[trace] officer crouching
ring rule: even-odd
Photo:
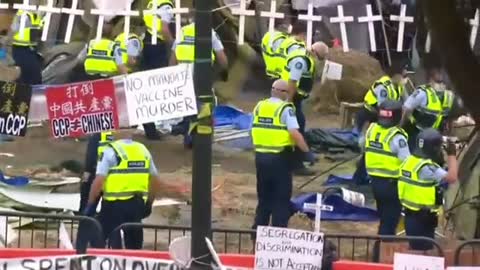
[[[405,228],[407,236],[420,236],[434,238],[436,228],[438,224],[438,214],[443,203],[443,191],[449,183],[454,183],[458,177],[458,166],[456,158],[456,149],[455,144],[449,141],[446,148],[448,172],[432,160],[441,154],[443,139],[440,133],[432,128],[428,128],[420,132],[416,140],[416,148],[411,156],[406,159],[401,166],[398,185],[398,195],[404,209],[405,217]],[[411,250],[429,250],[433,248],[433,243],[417,240],[409,242]]]

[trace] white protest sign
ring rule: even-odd
[[[346,189],[342,187],[341,189],[343,198],[344,200],[345,201],[351,204],[356,206],[363,207],[365,206],[365,197],[362,193],[356,192]]]
[[[323,233],[319,233],[292,229],[284,228],[259,226],[257,229],[257,236],[255,246],[255,270],[266,270],[305,269],[321,269],[323,253],[324,239]]]
[[[330,61],[326,60],[324,66],[324,68],[322,74],[322,81],[326,80],[324,79],[335,80],[341,80],[342,77],[343,65]]]
[[[394,253],[394,270],[445,270],[445,258],[439,257],[416,255],[398,253]]]
[[[124,77],[125,91],[127,107],[130,125],[134,125],[183,117],[197,114],[197,107],[193,82],[192,70],[194,66],[186,64],[174,66],[142,72],[133,73]]]

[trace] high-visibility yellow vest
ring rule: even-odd
[[[429,128],[433,128],[437,129],[440,127],[443,117],[443,112],[442,103],[438,97],[437,93],[431,86],[427,85],[424,85],[419,88],[426,93],[427,97],[427,103],[425,108],[421,107],[415,109],[410,118],[411,122],[416,125],[420,129]]]
[[[100,139],[97,150],[98,158],[99,159],[101,158],[103,153],[108,145],[114,140],[113,136],[113,132],[101,132],[100,137]]]
[[[367,110],[372,111],[376,111],[378,104],[378,100],[375,94],[374,90],[377,86],[382,85],[384,86],[387,92],[387,100],[399,101],[403,95],[404,87],[400,85],[396,87],[392,82],[390,76],[384,75],[378,80],[374,82],[374,83],[367,92],[364,98],[364,106]]]
[[[28,16],[31,23],[31,27],[24,27],[23,32],[23,37],[21,37],[21,28],[14,34],[12,44],[18,46],[34,46],[38,45],[38,41],[40,40],[41,35],[41,31],[43,24],[42,17],[38,16],[36,13],[19,10],[16,14],[16,17],[19,18],[20,23],[22,16]]]
[[[107,201],[126,200],[131,198],[136,195],[140,196],[145,200],[147,199],[149,187],[149,182],[150,156],[146,148],[143,144],[136,142],[127,143],[120,141],[111,142],[110,144],[118,156],[120,160],[119,164],[115,167],[111,168],[105,181],[103,189],[103,199]]]
[[[175,55],[178,63],[193,63],[195,59],[195,25],[196,24],[192,23],[181,28],[182,32],[181,41],[176,45],[175,50]],[[215,60],[215,55],[212,49],[212,65]]]
[[[288,53],[291,47],[297,45],[295,46],[300,46],[301,48],[306,49],[306,45],[305,42],[296,40],[294,37],[290,36],[285,39],[280,45],[278,49],[277,54],[281,57],[278,61],[278,65],[279,65],[282,71],[281,72],[282,74],[284,68],[287,63],[288,55],[289,57]]]
[[[274,102],[268,99],[266,99],[259,102],[254,109],[254,116],[252,130],[252,138],[255,149],[256,152],[267,153],[279,153],[285,150],[293,149],[294,142],[289,133],[286,125],[281,122],[281,116],[284,109],[288,107],[294,108],[293,104],[288,102]]]
[[[131,67],[128,65],[128,61],[127,44],[128,40],[135,39],[137,39],[140,43],[140,48],[142,51],[143,47],[143,43],[139,36],[133,33],[129,33],[127,41],[125,38],[125,33],[122,33],[116,37],[115,42],[119,45],[122,52],[122,55],[123,63],[125,63],[130,71],[131,71]]]
[[[293,52],[288,56],[281,78],[288,82],[290,79],[290,70],[289,66],[290,62],[296,58],[302,58],[307,62],[308,70],[302,74],[302,77],[297,82],[297,92],[302,98],[307,98],[312,89],[314,81],[315,71],[315,61],[313,57],[306,51],[302,49],[298,49]]]
[[[284,41],[288,36],[280,31],[276,31],[272,34],[269,32],[267,32],[262,39],[262,55],[265,63],[266,69],[266,74],[271,77],[276,78],[280,78],[283,67],[282,64],[284,61],[282,54],[279,53],[279,47],[274,52],[272,45],[276,42],[283,39]]]
[[[420,170],[425,166],[432,165],[439,166],[429,159],[421,159],[411,154],[401,165],[398,183],[398,192],[399,198],[403,206],[411,210],[416,211],[423,209],[428,209],[433,212],[438,212],[441,206],[436,203],[437,186],[439,184],[433,179],[420,179],[419,176]]]
[[[451,110],[453,105],[454,99],[455,96],[453,92],[449,90],[444,90],[442,94],[443,94],[442,104],[443,116],[446,117],[447,117]]]
[[[117,45],[114,41],[107,39],[102,39],[98,41],[94,40],[89,41],[87,56],[84,63],[84,67],[87,74],[94,75],[103,75],[107,76],[116,75],[118,72],[117,64],[116,64],[114,56],[114,51]]]
[[[399,169],[402,162],[394,152],[393,154],[390,144],[394,136],[398,134],[401,134],[408,138],[407,133],[402,129],[397,127],[385,128],[376,123],[371,123],[366,133],[365,150],[365,161],[367,173],[372,176],[398,179]]]
[[[143,18],[145,25],[147,29],[147,32],[153,35],[154,19],[157,15],[153,14],[145,14],[144,12]],[[157,17],[156,24],[157,34],[157,38],[164,41],[164,37],[162,35],[162,31],[163,23],[161,19],[162,18]],[[157,0],[157,9],[158,9],[166,5],[167,5],[173,8],[173,2],[170,0]],[[151,10],[153,8],[154,2],[153,0],[150,0],[147,5],[147,10]],[[169,25],[165,25],[166,28]]]

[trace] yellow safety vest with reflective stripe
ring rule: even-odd
[[[113,132],[101,132],[100,137],[100,139],[97,150],[98,158],[99,159],[101,158],[103,153],[108,145],[114,140],[113,136]]]
[[[376,111],[378,103],[378,100],[374,90],[377,86],[382,85],[384,86],[387,92],[387,100],[399,101],[403,95],[404,87],[400,85],[396,87],[392,82],[389,76],[385,75],[375,82],[367,92],[364,98],[364,106],[367,110],[372,111]]]
[[[155,14],[145,14],[145,11],[143,17],[143,18],[145,25],[147,29],[147,32],[153,35],[153,30],[152,30],[154,26],[155,16],[157,16],[156,24],[157,34],[157,38],[161,40],[165,40],[164,39],[162,35],[162,31],[163,23],[160,17]],[[167,5],[173,8],[173,2],[170,0],[157,0],[156,5],[157,3],[157,9],[158,9],[166,5]],[[147,10],[151,10],[153,8],[154,2],[153,0],[150,0],[147,5]],[[168,27],[168,25],[165,26]]]
[[[288,102],[272,102],[270,99],[266,99],[259,102],[254,109],[254,116],[252,130],[252,138],[255,149],[256,152],[267,153],[279,153],[285,150],[293,149],[294,142],[289,133],[286,125],[281,122],[281,116],[284,109],[288,107],[294,108],[293,104]]]
[[[447,117],[451,110],[453,105],[454,99],[455,96],[453,92],[449,90],[444,90],[442,94],[443,94],[442,104],[443,116],[446,117]]]
[[[401,134],[408,138],[407,133],[402,129],[397,127],[385,128],[376,123],[371,123],[366,133],[365,150],[365,159],[366,169],[369,175],[373,176],[397,179],[399,172],[399,168],[402,162],[394,152],[393,154],[390,144],[394,136],[398,134]]]
[[[306,49],[306,45],[305,42],[296,40],[294,37],[287,37],[280,45],[277,52],[281,59],[278,59],[278,64],[281,68],[282,69],[281,73],[283,73],[283,70],[286,64],[287,64],[288,54],[290,48],[295,45],[299,46],[304,49]]]
[[[428,209],[433,212],[438,212],[441,206],[436,204],[437,182],[435,179],[420,179],[419,174],[422,168],[429,165],[439,166],[431,160],[427,159],[422,159],[415,156],[411,155],[401,164],[398,185],[398,192],[399,198],[403,206],[411,210],[416,211],[423,209]]]
[[[307,62],[308,70],[302,74],[302,77],[297,82],[297,92],[302,98],[307,98],[312,89],[314,81],[315,71],[315,61],[313,57],[306,51],[302,49],[298,49],[293,52],[288,56],[281,78],[288,82],[290,79],[290,70],[289,65],[291,61],[298,57],[302,58]]]
[[[180,42],[176,45],[175,50],[175,55],[178,63],[193,63],[195,59],[195,23],[190,24],[185,26],[181,28],[182,34]],[[215,55],[212,49],[212,65],[215,60]]]
[[[130,71],[131,71],[131,67],[128,64],[128,59],[129,57],[127,51],[127,44],[128,40],[135,39],[137,39],[140,43],[140,48],[142,51],[143,47],[143,43],[139,36],[133,33],[129,33],[127,41],[125,38],[125,33],[121,33],[120,36],[119,34],[115,40],[115,41],[120,47],[122,54],[123,63],[125,63]]]
[[[271,77],[275,78],[279,78],[281,75],[283,67],[282,64],[284,61],[282,54],[279,53],[279,48],[274,51],[272,47],[274,43],[280,40],[285,40],[288,36],[280,31],[276,31],[272,34],[269,32],[267,32],[262,39],[262,55],[265,63],[266,69],[266,74]]]
[[[89,41],[87,56],[84,63],[84,67],[87,74],[94,75],[103,75],[107,76],[116,75],[118,72],[117,63],[115,62],[114,53],[115,47],[118,46],[114,41],[107,39],[102,39],[98,41],[94,40]]]
[[[110,169],[104,184],[103,193],[103,199],[107,201],[127,200],[137,195],[146,200],[148,195],[149,183],[150,156],[147,149],[143,144],[136,142],[127,143],[120,141],[116,141],[109,144],[114,150],[120,161],[118,165]]]
[[[19,18],[20,23],[22,15],[28,16],[28,17],[32,25],[28,27],[24,27],[23,32],[23,38],[21,35],[21,28],[14,34],[12,44],[18,46],[36,46],[41,37],[41,30],[43,25],[43,21],[41,17],[36,14],[32,12],[27,12],[20,10],[16,12],[16,17]]]
[[[425,108],[421,107],[416,108],[412,114],[410,118],[411,122],[416,125],[420,129],[429,128],[433,128],[437,129],[440,127],[443,117],[443,110],[442,103],[439,98],[435,90],[431,86],[427,85],[424,85],[419,88],[426,93],[427,97],[427,103]]]

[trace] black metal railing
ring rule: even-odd
[[[471,240],[464,242],[457,247],[454,253],[454,262],[455,266],[479,266],[480,264],[480,239],[473,239],[475,240]],[[467,250],[467,246],[470,250],[470,252],[462,252],[466,250]]]
[[[6,247],[27,248],[60,248],[60,233],[61,223],[65,224],[65,230],[74,244],[77,235],[78,223],[82,223],[89,227],[89,234],[92,238],[99,239],[104,239],[101,226],[97,220],[93,218],[84,216],[77,216],[61,214],[30,213],[7,211],[0,211],[0,217],[4,219],[5,223],[14,226],[5,226],[4,230],[0,235],[0,240]],[[85,253],[87,246],[78,248],[77,253]],[[16,230],[11,230],[11,227],[16,227]]]

